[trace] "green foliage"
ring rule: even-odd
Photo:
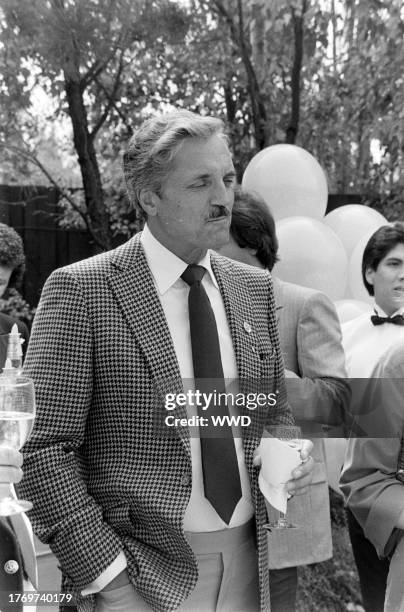
[[[298,573],[299,577],[298,586],[297,609],[301,612],[363,612],[361,601],[358,577],[351,549],[342,498],[330,490],[331,517],[332,521],[333,553],[332,559],[321,563],[300,567]]]
[[[4,297],[0,298],[0,312],[8,315],[16,319],[19,319],[28,324],[32,321],[35,313],[35,308],[32,308],[22,297],[16,289],[13,288],[8,290]]]
[[[147,117],[173,107],[218,115],[226,121],[239,178],[258,147],[254,109],[261,100],[266,143],[284,142],[291,115],[292,81],[296,19],[303,18],[303,53],[300,80],[300,118],[296,143],[310,151],[327,172],[330,191],[363,193],[367,202],[385,212],[389,218],[400,218],[404,180],[404,79],[402,73],[404,61],[402,0],[326,0],[320,3],[303,0],[190,0],[186,3],[167,0],[70,0],[0,0],[2,39],[0,50],[0,135],[5,141],[48,153],[57,146],[54,157],[66,158],[73,143],[70,133],[62,147],[55,131],[44,150],[38,146],[44,125],[31,115],[31,97],[40,86],[52,99],[52,110],[46,121],[57,125],[66,117],[73,120],[72,109],[68,107],[62,65],[67,55],[75,58],[81,81],[88,131],[94,143],[102,181],[103,207],[108,211],[112,232],[136,230],[138,221],[131,219],[130,207],[123,196],[121,173],[116,164],[132,131]],[[27,178],[31,170],[26,158],[4,155],[10,176],[20,170]],[[66,208],[65,225],[76,225],[78,212],[71,203]]]

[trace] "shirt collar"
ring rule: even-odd
[[[144,251],[147,262],[159,292],[162,295],[168,291],[181,276],[188,264],[178,257],[157,240],[145,223],[140,240]],[[218,284],[212,270],[210,258],[210,250],[208,250],[204,257],[197,264],[203,266],[207,271],[214,286],[219,290]]]
[[[384,312],[382,308],[375,303],[373,305],[374,310],[376,314],[383,317],[387,317],[388,315]],[[403,315],[404,315],[404,306],[400,307],[400,308],[390,315],[390,317],[392,317],[398,314]]]

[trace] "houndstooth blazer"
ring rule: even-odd
[[[191,492],[191,461],[188,431],[183,427],[171,437],[157,436],[153,423],[159,400],[167,391],[177,393],[183,390],[177,359],[165,317],[140,242],[139,234],[117,249],[55,271],[45,285],[33,326],[24,372],[35,380],[38,412],[32,436],[25,448],[24,478],[19,493],[35,504],[30,516],[39,539],[50,545],[62,568],[65,589],[75,592],[79,611],[95,610],[94,596],[82,598],[79,591],[103,572],[123,549],[127,558],[129,577],[136,590],[154,610],[175,610],[194,588],[197,580],[197,562],[184,537],[182,522]],[[266,567],[265,506],[258,488],[253,456],[265,422],[287,424],[293,421],[286,400],[282,363],[269,273],[239,264],[212,252],[212,267],[221,291],[231,331],[239,374],[244,390],[259,381],[266,381],[266,391],[278,392],[277,406],[257,411],[254,426],[244,440],[246,464],[249,472],[256,515],[262,609],[267,609],[269,589]]]

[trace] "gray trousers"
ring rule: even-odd
[[[198,560],[199,579],[194,590],[178,610],[178,612],[259,612],[259,593],[257,555],[254,538],[253,520],[240,527],[205,533],[186,533],[187,539]],[[135,590],[131,584],[116,589],[96,594],[96,612],[151,612],[151,609]]]

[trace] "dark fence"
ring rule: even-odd
[[[0,186],[0,221],[14,228],[23,238],[26,257],[26,271],[22,293],[26,301],[32,306],[37,305],[44,282],[54,269],[93,255],[93,247],[86,232],[78,230],[65,230],[60,228],[58,222],[60,211],[57,205],[58,197],[58,190],[42,187]]]
[[[363,197],[358,194],[329,194],[328,199],[326,214],[339,207],[344,205],[351,204],[359,204],[363,203]]]
[[[60,211],[57,206],[58,196],[57,190],[50,188],[40,187],[0,186],[0,221],[14,228],[21,236],[24,242],[26,257],[26,271],[22,293],[27,302],[32,306],[37,305],[44,282],[54,269],[93,255],[93,247],[86,232],[77,230],[64,230],[59,227],[58,218]],[[358,203],[362,200],[359,195],[351,194],[337,194],[329,196],[327,212],[343,204]],[[125,237],[117,237],[115,244],[125,241]]]

